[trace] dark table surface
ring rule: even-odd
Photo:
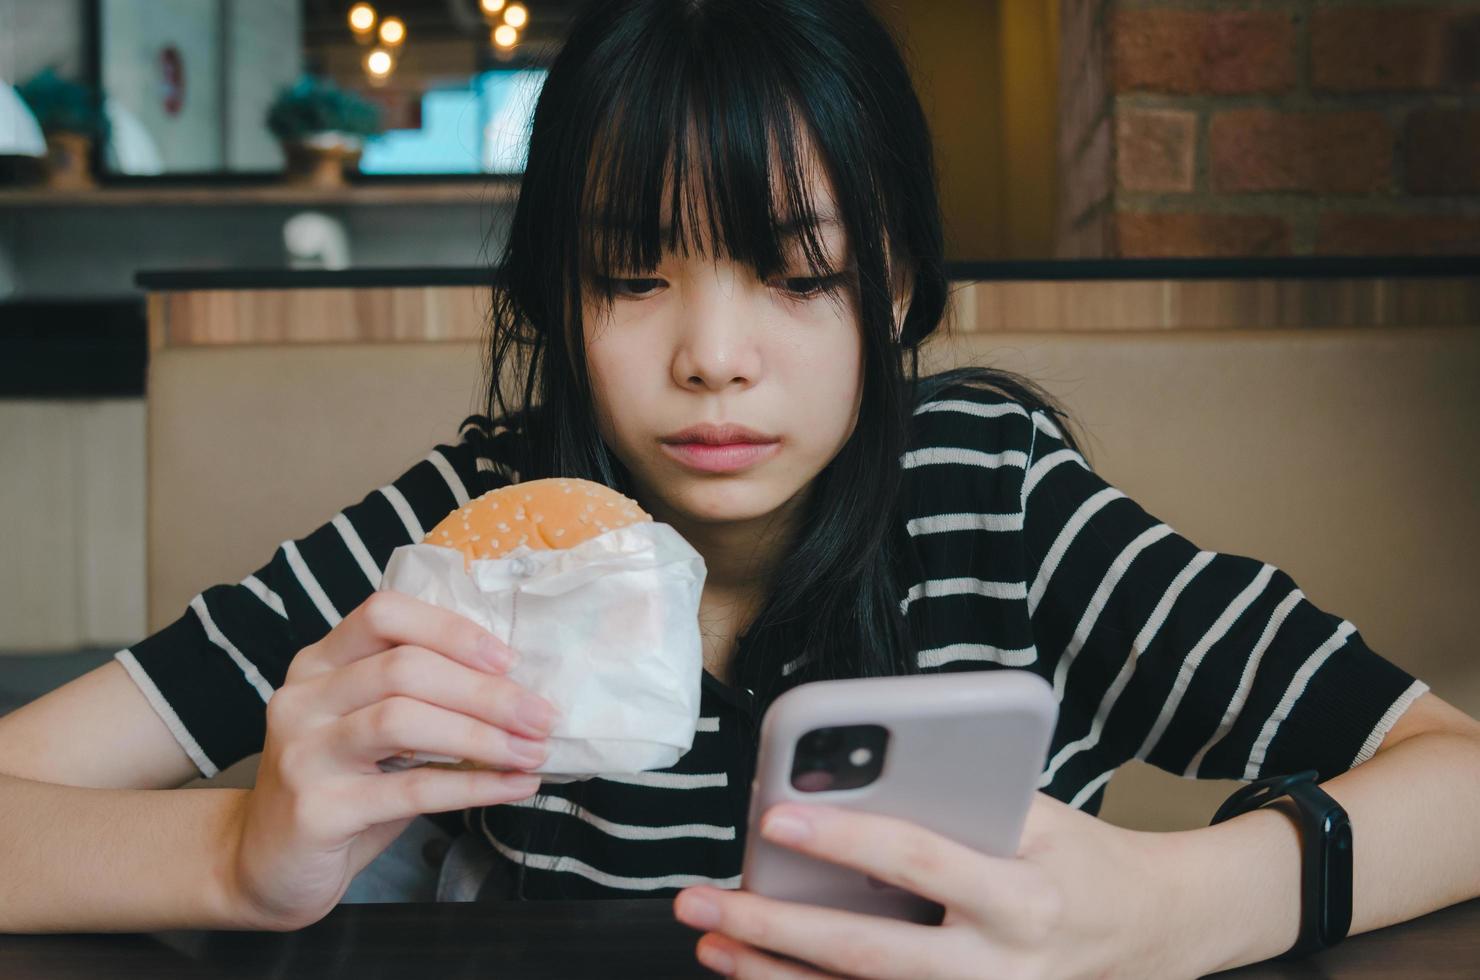
[[[116,977],[175,978],[179,977],[362,978],[440,978],[700,977],[708,975],[692,957],[696,934],[672,919],[670,901],[610,901],[342,906],[317,925],[289,934],[207,932],[131,935],[0,936],[0,977],[10,980]],[[1293,964],[1262,964],[1220,975],[1228,978],[1346,977],[1459,978],[1480,978],[1480,899],[1391,928],[1352,938],[1337,948]]]

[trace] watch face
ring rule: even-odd
[[[1343,812],[1327,816],[1323,824],[1323,835],[1321,889],[1324,899],[1321,903],[1320,930],[1323,943],[1330,945],[1344,938],[1349,928],[1352,908],[1352,839],[1351,826]]]

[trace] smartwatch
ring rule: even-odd
[[[1288,797],[1295,805],[1302,852],[1301,918],[1298,938],[1294,945],[1277,959],[1295,959],[1334,945],[1347,936],[1352,912],[1352,832],[1345,809],[1316,784],[1318,773],[1312,769],[1291,775],[1266,778],[1239,788],[1216,812],[1209,826]]]

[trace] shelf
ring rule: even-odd
[[[330,190],[279,183],[242,186],[223,185],[175,185],[108,187],[77,191],[50,191],[43,188],[0,189],[0,209],[153,207],[324,206],[370,206],[435,205],[476,207],[509,204],[517,200],[518,182],[507,178],[490,178],[484,182],[475,179],[441,182],[377,183],[353,184]]]

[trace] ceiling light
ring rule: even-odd
[[[381,49],[375,49],[366,56],[364,63],[366,71],[375,78],[384,78],[390,74],[394,67],[394,60],[389,53]]]
[[[396,46],[402,43],[406,36],[406,29],[403,21],[395,17],[387,17],[380,25],[379,35],[382,42],[390,46]]]
[[[373,7],[367,3],[356,3],[348,12],[349,25],[356,34],[367,34],[374,26],[377,16]]]

